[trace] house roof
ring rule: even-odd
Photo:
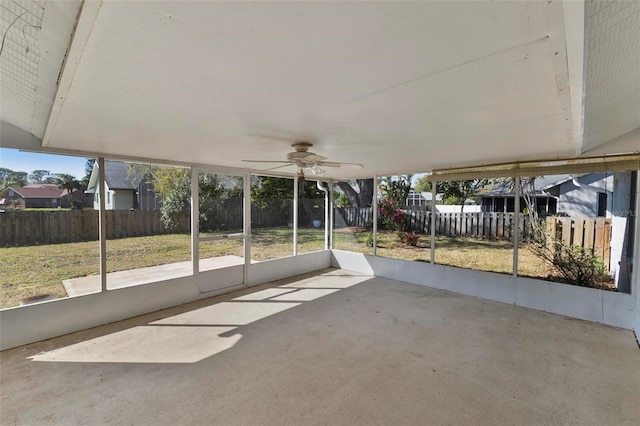
[[[544,176],[536,177],[534,181],[534,194],[543,196],[546,195],[544,191],[567,181],[571,179],[571,176],[567,175],[553,175],[549,176]],[[496,182],[486,191],[481,194],[482,197],[493,197],[514,196],[515,194],[513,184],[511,180],[502,180]]]
[[[32,184],[22,187],[10,187],[11,191],[12,190],[23,198],[59,198],[63,195],[66,194],[66,190],[59,188],[54,184]]]
[[[143,177],[143,173],[135,168],[131,168],[131,164],[115,161],[107,161],[105,163],[105,180],[109,189],[136,189]]]

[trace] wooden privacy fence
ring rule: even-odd
[[[371,207],[358,208],[356,207],[339,207],[335,208],[334,221],[336,227],[357,226],[359,227],[372,226],[373,216],[373,211]]]
[[[92,210],[63,210],[59,211],[9,211],[0,214],[0,246],[4,247],[76,242],[97,240],[99,232],[98,211]],[[156,210],[106,210],[107,238],[120,238],[174,233],[189,232],[190,228],[190,217],[186,214],[175,215],[175,226],[171,228],[166,227],[160,219],[160,212]]]
[[[493,240],[510,240],[512,236],[514,219],[515,213],[436,213],[435,218],[435,234],[454,237],[466,237]],[[425,211],[406,211],[410,221],[410,229],[416,232],[430,234],[431,228],[431,212]],[[530,221],[525,215],[520,214],[521,229],[530,230]]]
[[[436,213],[435,222],[436,235],[455,237],[465,237],[489,240],[511,240],[513,236],[515,213]],[[566,244],[594,250],[602,259],[604,264],[608,267],[610,259],[611,219],[601,218],[548,217],[546,221],[548,234],[562,241]],[[347,226],[372,226],[372,208],[336,208],[336,227]],[[405,210],[405,214],[409,217],[409,229],[419,233],[430,234],[431,226],[431,211]],[[520,213],[519,220],[521,232],[519,237],[523,241],[530,241],[531,235],[531,218],[527,215]]]
[[[551,217],[550,217],[546,222],[548,235],[552,236],[566,244],[591,250],[602,259],[607,270],[610,266],[611,245],[610,243],[612,224],[611,219],[602,217],[594,218]]]
[[[7,211],[0,214],[0,247],[23,246],[98,240],[99,229],[98,210],[79,210],[41,211],[33,210],[31,211]],[[106,210],[107,239],[157,235],[172,233],[190,233],[190,214],[174,214],[174,226],[168,227],[161,221],[160,210]],[[229,208],[217,207],[209,212],[214,228],[221,231],[243,229],[243,207],[233,207]],[[283,213],[281,209],[261,208],[252,205],[252,224],[253,228],[287,226],[292,220],[292,212]]]
[[[0,247],[6,247],[98,240],[98,212],[93,210],[66,211],[9,211],[0,214]],[[436,235],[494,240],[511,240],[513,231],[514,213],[436,213]],[[604,263],[608,268],[610,259],[611,218],[568,218],[553,217],[545,219],[548,233],[567,244],[593,250],[601,256]],[[157,210],[110,210],[106,212],[107,239],[155,235],[190,232],[190,218],[188,214],[175,215],[175,226],[170,228],[164,225]],[[335,227],[355,226],[362,227],[372,226],[373,216],[372,208],[335,208]],[[292,220],[277,209],[262,209],[252,206],[252,226],[257,228],[285,226]],[[242,229],[243,213],[241,208],[215,209],[216,221],[222,229]],[[405,211],[409,219],[410,230],[430,235],[431,223],[431,211]],[[521,239],[527,241],[530,236],[531,224],[528,216],[520,213]]]
[[[483,239],[511,239],[513,228],[514,213],[436,213],[436,234],[455,237],[469,237]],[[335,221],[336,227],[353,226],[372,226],[372,208],[336,208]],[[408,217],[410,230],[420,233],[430,234],[431,226],[431,212],[420,210],[404,210]],[[526,229],[530,226],[528,218],[521,214],[520,218]]]

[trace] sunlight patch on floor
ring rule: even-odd
[[[237,327],[203,326],[154,326],[149,325],[135,327],[39,354],[29,358],[34,361],[88,363],[194,363],[224,351],[234,346],[243,337],[239,332],[224,338],[223,334],[231,332]]]

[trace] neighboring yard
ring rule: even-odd
[[[38,294],[53,293],[61,297],[67,297],[61,281],[68,279],[99,274],[99,243],[96,241],[86,242],[42,245],[23,247],[0,248],[0,257],[2,261],[0,268],[0,308],[18,306],[21,299]],[[114,239],[107,240],[107,272],[113,272],[190,260],[190,236],[186,234],[168,234],[155,236]],[[253,231],[252,260],[263,260],[292,255],[292,230],[287,228],[264,228]],[[242,248],[237,240],[222,240],[200,244],[200,259],[234,254],[242,257]],[[324,234],[315,229],[299,229],[299,253],[324,249]]]
[[[8,248],[0,248],[0,257],[3,261],[0,271],[0,308],[18,306],[21,299],[37,294],[54,293],[61,297],[67,296],[61,282],[67,279],[99,274],[99,246],[97,241],[87,242]],[[107,272],[126,270],[190,260],[190,236],[182,233],[154,236],[107,240]],[[512,273],[512,244],[507,241],[493,241],[437,236],[436,241],[436,263],[478,270],[506,273]],[[272,259],[292,255],[292,230],[287,228],[266,228],[254,230],[252,237],[252,260]],[[420,235],[417,247],[402,245],[392,231],[379,231],[377,255],[401,259],[425,261],[430,261],[430,236]],[[334,236],[334,248],[363,253],[372,253],[372,248],[365,244],[370,229],[352,228],[336,229]],[[548,279],[549,268],[523,246],[519,251],[519,275]],[[215,257],[234,254],[242,257],[242,250],[237,240],[221,240],[200,245],[201,258]],[[322,250],[324,246],[324,235],[321,229],[299,229],[299,253]]]
[[[513,265],[513,244],[508,241],[482,240],[471,238],[436,236],[435,262],[440,264],[477,270],[511,274]],[[430,235],[420,235],[417,246],[413,247],[401,244],[393,231],[379,231],[377,237],[377,256],[409,260],[430,261]],[[372,231],[362,228],[345,228],[335,231],[334,248],[372,254],[372,248],[365,245],[366,237]],[[546,268],[545,263],[522,246],[519,250],[519,275],[541,277]]]

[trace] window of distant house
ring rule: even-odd
[[[57,205],[57,199],[51,199],[51,202],[53,206]]]
[[[11,197],[14,196],[14,191],[10,190],[9,191],[8,195]]]
[[[598,193],[597,210],[597,216],[600,217],[604,217],[606,216],[607,204],[607,194],[605,193]]]
[[[110,204],[111,202],[111,193],[109,192],[107,192],[107,203]]]

